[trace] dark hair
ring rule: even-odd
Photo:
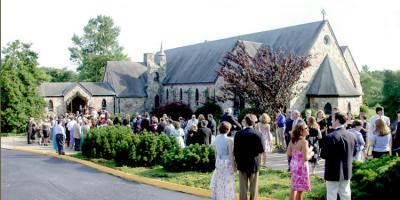
[[[399,114],[400,112],[400,108],[399,111],[398,109],[396,113]]]
[[[335,120],[339,120],[340,125],[341,124],[345,124],[346,122],[346,116],[342,113],[339,112],[334,114]]]
[[[354,120],[351,126],[353,128],[357,127],[358,126],[362,126],[362,125],[361,121],[357,120]]]
[[[253,126],[255,123],[252,119],[251,115],[249,114],[245,116],[245,121],[248,126]]]
[[[230,130],[232,125],[228,122],[227,121],[223,121],[223,123],[222,121],[219,127],[219,132],[222,134],[228,133]]]
[[[300,123],[296,125],[292,133],[292,136],[291,141],[293,144],[297,142],[300,138],[301,134],[301,132],[304,128],[305,127],[305,123]]]
[[[376,113],[380,112],[378,111],[383,111],[383,108],[379,106],[377,107],[376,108]]]

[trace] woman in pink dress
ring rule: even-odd
[[[308,160],[313,156],[314,152],[309,148],[308,143],[305,136],[309,135],[308,128],[305,123],[301,123],[296,125],[292,133],[292,138],[287,151],[287,155],[292,157],[290,165],[291,177],[291,187],[290,200],[299,200],[303,199],[303,191],[310,191],[311,187],[310,181],[309,172]]]

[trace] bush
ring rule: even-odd
[[[303,116],[304,120],[306,118],[305,113],[307,110],[310,110],[311,112],[311,116],[316,117],[317,113],[317,110],[314,109],[306,109],[301,112],[301,116]]]
[[[356,200],[359,199],[393,199],[392,195],[396,193],[396,189],[400,183],[400,157],[395,157],[385,156],[381,158],[369,160],[364,163],[355,162],[353,165],[353,174],[351,187],[352,189],[352,198]]]
[[[194,144],[196,145],[191,145],[182,149],[178,149],[180,148],[170,150],[164,153],[162,166],[169,171],[212,171],[215,167],[215,155],[214,151],[211,146],[206,145],[202,145]]]
[[[146,132],[137,135],[133,135],[131,130],[124,126],[107,126],[96,129],[90,130],[82,146],[82,154],[89,158],[97,158],[114,159],[118,166],[126,165],[134,167],[139,166],[153,166],[161,163],[164,151],[180,148],[175,138],[164,134],[158,135]]]
[[[111,159],[115,158],[116,154],[116,150],[121,152],[126,151],[126,147],[129,143],[129,139],[131,134],[131,130],[124,126],[106,126],[96,129],[91,129],[87,135],[82,146],[82,154],[90,158],[100,158]]]
[[[177,121],[180,116],[185,118],[186,119],[190,119],[193,112],[191,108],[187,105],[183,103],[179,102],[173,102],[163,105],[161,105],[160,108],[153,112],[158,117],[162,117],[163,114],[168,114],[166,115],[171,116],[172,119]]]
[[[202,115],[207,116],[208,114],[212,114],[215,120],[218,120],[222,114],[223,113],[222,108],[218,105],[214,103],[210,102],[208,102],[203,105],[203,106],[198,108],[195,112],[196,116],[200,115],[198,114],[204,114]]]

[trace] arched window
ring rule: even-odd
[[[49,112],[53,112],[54,108],[53,105],[53,101],[51,100],[49,100],[48,105],[48,110]]]
[[[199,92],[197,88],[196,89],[195,96],[196,106],[200,105],[199,104]]]
[[[102,102],[102,110],[106,110],[107,108],[107,104],[105,99],[103,99]]]
[[[351,103],[349,101],[348,106],[348,113],[351,113]]]
[[[166,93],[166,100],[168,104],[169,98],[169,90],[167,88]]]
[[[180,101],[183,101],[183,92],[181,87],[180,90]]]
[[[155,98],[155,105],[154,103],[156,109],[157,108],[158,108],[160,104],[160,99],[159,95],[156,95]]]
[[[329,102],[325,104],[327,105],[324,106],[324,110],[325,114],[329,115],[332,114],[332,107],[330,103]]]

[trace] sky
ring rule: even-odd
[[[38,0],[1,0],[1,48],[5,47],[7,43],[18,39],[24,42],[32,43],[32,49],[39,53],[39,60],[40,66],[74,69],[78,67],[69,60],[70,54],[67,47],[72,47],[72,34],[82,35],[84,26],[88,23],[89,19],[101,15],[110,16],[121,30],[118,40],[120,45],[124,47],[124,52],[134,61],[142,62],[143,54],[149,52],[155,53],[160,49],[161,40],[165,49],[167,49],[244,34],[263,31],[322,20],[321,9],[325,10],[326,14],[340,45],[348,45],[360,70],[363,65],[368,65],[372,71],[385,69],[400,70],[400,3],[395,0],[284,0],[275,1],[265,0],[144,0]]]

